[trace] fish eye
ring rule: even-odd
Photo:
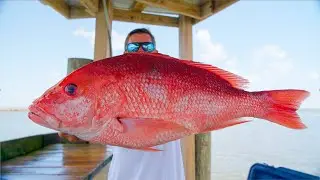
[[[76,93],[77,87],[78,86],[72,83],[65,86],[65,92],[69,95],[75,95]]]

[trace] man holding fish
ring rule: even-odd
[[[157,149],[161,149],[162,151],[156,153],[138,150],[128,149],[116,146],[112,146],[113,157],[108,174],[108,180],[178,180],[183,180],[185,179],[182,155],[181,151],[180,140],[176,140],[168,143],[156,146]],[[151,32],[144,28],[139,29],[135,29],[128,34],[125,43],[125,53],[138,52],[142,52],[157,53],[156,44],[154,37]],[[59,133],[60,136],[72,142],[84,141],[75,136],[63,133]]]
[[[183,165],[179,139],[190,135],[209,132],[249,122],[248,117],[258,118],[292,129],[305,129],[305,125],[301,120],[297,112],[301,104],[309,95],[308,91],[297,89],[265,90],[249,92],[244,89],[249,81],[242,77],[217,67],[203,63],[175,58],[157,52],[152,34],[142,28],[129,33],[124,54],[96,61],[77,69],[46,91],[30,105],[28,116],[32,121],[45,127],[69,134],[89,142],[114,146],[114,156],[109,173],[110,180],[163,180],[167,179],[180,180],[184,179]]]

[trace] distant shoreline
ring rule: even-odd
[[[28,109],[24,108],[19,109],[21,108],[18,109],[14,108],[10,108],[8,109],[0,109],[0,111],[28,111]]]

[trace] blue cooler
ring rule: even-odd
[[[266,164],[257,163],[252,166],[251,166],[248,177],[248,180],[320,180],[320,177],[314,175],[308,174],[290,169],[282,167],[277,168]]]

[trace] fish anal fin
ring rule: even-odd
[[[156,148],[150,147],[145,147],[143,148],[138,148],[137,150],[147,151],[152,152],[157,152],[164,151]]]
[[[230,72],[214,66],[207,64],[205,64],[198,62],[186,60],[183,60],[184,63],[192,66],[207,70],[219,76],[223,79],[227,81],[232,87],[241,89],[243,88],[247,88],[249,81],[246,79],[240,76]]]
[[[229,120],[225,122],[219,126],[215,126],[211,128],[208,128],[202,131],[201,133],[206,133],[216,130],[222,129],[228,127],[237,125],[249,122],[251,122],[251,120],[247,120],[240,118],[236,119]]]

